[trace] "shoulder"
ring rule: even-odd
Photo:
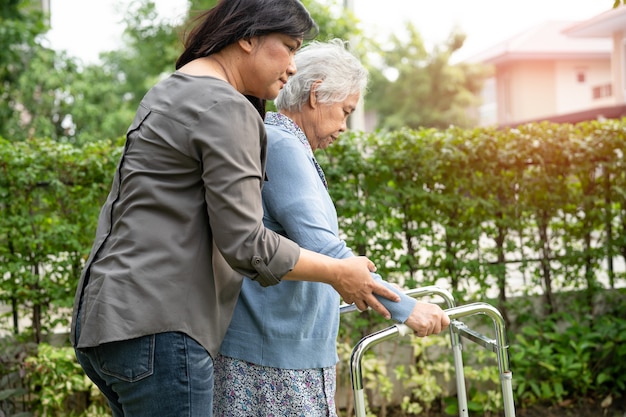
[[[283,127],[275,125],[271,125],[265,124],[265,128],[267,133],[268,147],[274,147],[289,148],[293,149],[296,148],[300,149],[304,149],[299,140],[292,132],[288,130]]]
[[[295,135],[289,131],[279,126],[271,125],[265,125],[267,137],[268,157],[267,155],[268,165],[280,160],[281,164],[299,165],[308,160],[306,149]]]
[[[265,124],[266,129],[269,137],[273,140],[284,140],[288,138],[298,139],[289,131],[281,126],[270,124]]]
[[[229,112],[234,108],[238,109],[238,114],[253,115],[260,116],[254,107],[247,98],[236,90],[228,82],[209,76],[192,76],[179,72],[175,72],[155,85],[147,94],[145,98],[151,98],[151,101],[166,107],[184,111],[196,112],[203,115],[207,110]],[[236,117],[236,114],[229,114],[230,117]]]

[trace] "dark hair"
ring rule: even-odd
[[[308,40],[312,39],[318,34],[318,28],[307,10],[299,0],[220,0],[215,7],[204,12],[194,19],[195,25],[188,34],[184,42],[185,49],[176,62],[176,70],[196,58],[207,56],[220,51],[227,46],[240,40],[274,33],[278,33]]]
[[[189,62],[197,58],[207,56],[218,52],[227,46],[240,40],[273,33],[277,33],[307,40],[313,39],[318,33],[318,28],[307,10],[299,0],[219,0],[216,6],[199,15],[193,20],[195,24],[184,40],[185,49],[176,62],[176,69],[180,68]],[[266,100],[247,95],[247,99],[255,106],[262,118],[264,118]]]

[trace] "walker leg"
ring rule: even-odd
[[[452,327],[450,327],[451,346],[452,348],[455,372],[456,381],[459,417],[469,417],[468,412],[467,398],[465,380],[463,367],[462,348],[461,340],[458,334],[454,332]],[[433,295],[438,295],[444,299],[449,308],[455,308],[455,303],[454,298],[450,292],[436,286],[428,286],[410,290],[404,293],[415,298],[420,296]]]
[[[505,417],[515,417],[515,412],[513,395],[512,380],[512,372],[505,372],[501,374],[502,391],[503,397],[503,402]]]
[[[366,417],[365,401],[364,394],[364,390],[365,389],[361,388],[359,389],[354,391],[355,417]]]
[[[459,417],[469,417],[468,412],[467,398],[465,381],[463,369],[462,352],[462,345],[458,343],[452,346],[452,349],[455,367],[456,380]]]

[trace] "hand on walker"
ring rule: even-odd
[[[417,302],[411,314],[404,324],[411,328],[418,337],[423,337],[434,334],[438,334],[449,326],[450,320],[448,316],[442,308],[435,304],[421,302]]]
[[[373,279],[371,275],[376,269],[375,265],[367,258],[362,256],[358,256],[339,260],[342,266],[341,279],[332,284],[333,286],[347,304],[354,303],[359,310],[362,311],[371,308],[388,319],[391,318],[391,314],[375,296],[374,294],[384,297],[392,301],[398,302],[401,298],[391,290]]]

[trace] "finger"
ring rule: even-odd
[[[365,311],[368,310],[368,304],[362,300],[355,302],[355,304],[360,313]]]
[[[433,321],[429,323],[426,323],[425,325],[419,332],[420,337],[426,337],[433,334],[437,334],[436,329],[436,323]]]
[[[370,272],[376,272],[377,269],[375,264],[370,260],[368,258],[368,268]]]
[[[400,300],[400,296],[389,288],[379,283],[376,283],[375,287],[373,288],[372,292],[390,300],[395,302],[399,302]],[[371,304],[369,305],[373,307]],[[374,298],[376,297],[371,297]]]
[[[387,319],[391,319],[391,314],[382,303],[379,302],[377,298],[372,295],[367,299],[367,303],[371,309],[375,310],[377,312]]]

